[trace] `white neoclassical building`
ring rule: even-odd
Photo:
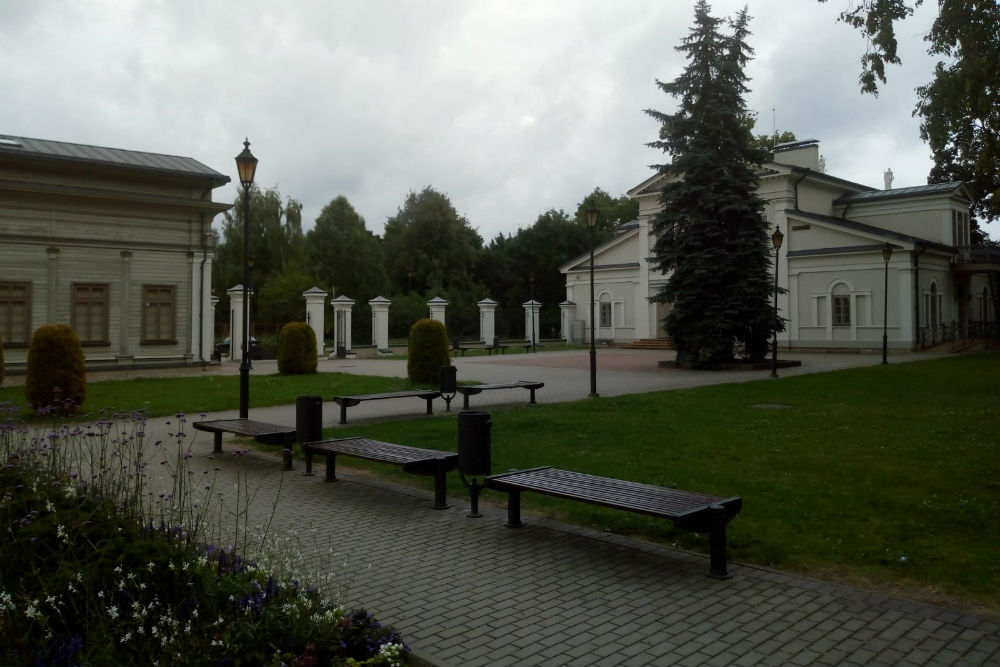
[[[814,348],[880,348],[884,322],[890,349],[915,349],[968,333],[970,327],[997,320],[995,301],[1000,274],[1000,252],[970,246],[969,194],[961,182],[893,189],[891,171],[885,173],[885,189],[880,190],[826,174],[816,140],[779,144],[759,174],[759,189],[770,231],[779,227],[785,237],[779,252],[778,283],[788,291],[779,297],[778,308],[788,323],[778,342],[785,347]],[[661,324],[670,306],[650,301],[667,279],[653,267],[651,221],[661,207],[660,192],[668,177],[657,173],[628,192],[639,201],[639,219],[620,227],[615,236],[595,249],[595,339],[619,343],[667,337]],[[567,282],[563,336],[573,341],[590,340],[590,253],[562,265]],[[882,255],[887,243],[892,253],[887,265]]]

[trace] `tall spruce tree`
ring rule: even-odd
[[[669,275],[666,284],[652,299],[673,305],[664,322],[677,351],[677,362],[706,366],[733,360],[739,347],[751,361],[764,358],[775,319],[770,301],[773,296],[770,241],[757,186],[756,168],[768,158],[766,151],[756,147],[746,120],[748,113],[742,96],[748,91],[744,69],[753,52],[747,43],[749,19],[746,8],[729,22],[730,33],[721,33],[722,20],[712,17],[706,0],[696,3],[694,25],[677,50],[687,55],[687,67],[673,82],[656,84],[679,102],[676,112],[668,114],[649,109],[645,112],[661,123],[660,140],[648,144],[669,154],[672,163],[652,167],[671,177],[661,192],[663,210],[653,221],[654,255],[657,268]]]

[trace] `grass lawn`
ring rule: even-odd
[[[952,600],[1000,611],[1000,354],[985,354],[804,376],[552,405],[525,406],[492,411],[493,471],[544,465],[721,495],[742,495],[745,509],[728,527],[732,559],[945,601]],[[521,507],[597,528],[707,551],[707,538],[674,531],[670,522],[527,493]],[[327,431],[333,437],[360,435],[416,446],[450,449],[456,448],[455,414],[414,421],[361,425]],[[429,488],[426,478],[405,477],[392,466],[366,466]],[[455,498],[468,498],[456,475],[452,475],[448,492]],[[502,502],[505,496],[487,491],[482,500]]]
[[[742,495],[745,509],[728,527],[732,559],[931,598],[1000,611],[1000,354],[989,353],[702,388],[492,410],[493,471],[549,465],[607,476],[722,495]],[[239,389],[236,376],[194,377],[90,383],[86,407],[148,408],[152,415],[232,409]],[[707,551],[707,537],[676,532],[666,521],[525,493],[522,507],[601,529]],[[293,402],[296,396],[387,391],[407,388],[406,380],[322,373],[314,376],[253,376],[251,406]],[[327,430],[328,437],[359,435],[410,445],[446,449],[456,448],[456,413],[412,420],[363,424]],[[345,460],[341,465],[357,465],[429,490],[428,478],[404,475],[396,467]],[[468,497],[456,474],[449,476],[449,493],[457,503]],[[20,386],[0,389],[0,400],[24,401]],[[486,491],[482,502],[503,502],[503,495]]]
[[[239,393],[239,377],[235,375],[209,375],[199,376],[100,381],[88,383],[86,397],[80,413],[87,414],[106,408],[129,411],[145,408],[149,417],[172,415],[181,411],[195,416],[200,413],[237,409]],[[338,394],[358,394],[405,390],[411,387],[406,379],[331,373],[291,376],[255,374],[251,375],[250,408],[294,403],[297,396],[318,395],[327,400]],[[0,402],[8,401],[21,406],[26,402],[22,386],[0,388]]]

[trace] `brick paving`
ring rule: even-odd
[[[719,665],[1000,665],[1000,623],[997,619],[742,564],[730,564],[733,577],[723,582],[705,577],[709,557],[639,540],[585,529],[526,514],[524,528],[505,528],[505,510],[489,503],[503,498],[486,491],[479,519],[467,518],[468,497],[450,497],[450,509],[433,511],[430,479],[424,489],[404,488],[360,474],[337,473],[341,481],[324,484],[322,474],[304,478],[301,461],[294,471],[282,472],[276,458],[255,454],[238,458],[226,457],[223,474],[248,481],[259,493],[251,511],[263,523],[273,512],[272,528],[292,526],[337,553],[313,556],[312,568],[335,575],[337,595],[348,605],[364,606],[381,621],[396,626],[418,654],[442,667],[562,665],[600,666]],[[587,396],[587,368],[543,366],[543,354],[456,360],[460,378],[493,382],[520,378],[546,381],[538,401],[573,400]],[[611,368],[609,353],[598,385],[602,396],[663,388],[682,382],[676,372]],[[424,404],[383,401],[351,409],[352,426],[395,412],[418,415]],[[863,365],[879,361],[866,355],[799,355],[805,368],[785,373],[825,371],[830,364]],[[340,360],[323,364],[344,370],[392,375],[393,361]],[[523,390],[487,392],[477,397],[475,408],[527,400]],[[250,417],[276,423],[294,423],[294,406],[254,410]],[[211,435],[197,434],[192,445],[195,465],[210,465]],[[699,373],[687,383],[699,384],[709,375],[717,381],[737,381],[765,376],[767,372],[737,375]],[[327,404],[324,423],[333,426],[337,410]],[[156,420],[146,431],[166,428]]]

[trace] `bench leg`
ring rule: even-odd
[[[435,495],[434,500],[433,509],[446,509],[449,507],[446,500],[446,475],[447,471],[442,461],[439,461],[435,466],[434,483]]]
[[[708,576],[719,579],[727,579],[732,576],[727,570],[725,510],[720,506],[712,506],[711,510],[714,515],[715,523],[710,532],[710,568]]]
[[[314,476],[314,471],[313,473],[312,466],[313,458],[314,454],[310,451],[307,450],[305,453],[305,460],[306,470],[303,476]]]
[[[432,415],[433,413],[433,398],[429,398],[425,400],[427,405],[426,408],[426,414],[428,415]]]
[[[336,481],[336,454],[326,454],[326,469],[324,481],[328,482],[332,482]]]
[[[346,402],[340,405],[340,419],[339,424],[347,424],[347,407]]]
[[[213,453],[218,454],[222,453],[222,431],[215,431],[214,436]]]
[[[463,409],[468,411],[469,407],[469,395],[470,394],[467,393],[463,394]]]
[[[523,525],[520,519],[520,490],[513,490],[508,492],[508,518],[506,524],[510,528],[519,527]]]
[[[536,404],[535,395],[535,389],[531,388],[530,390],[529,388],[530,394],[530,401],[528,401],[532,404]]]

